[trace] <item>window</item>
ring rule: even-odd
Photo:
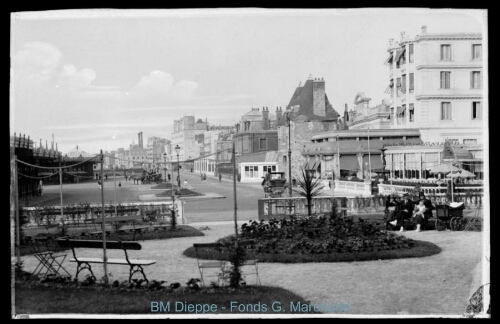
[[[441,45],[440,58],[442,60],[451,60],[451,45],[447,44],[443,45]]]
[[[265,175],[268,171],[275,172],[276,170],[276,166],[274,165],[272,166],[264,166],[263,169]]]
[[[392,121],[394,114],[394,108],[390,108],[390,114],[389,119]]]
[[[409,76],[409,92],[412,93],[414,92],[414,73],[410,73]]]
[[[440,75],[440,88],[443,89],[450,89],[450,82],[451,72],[441,72]]]
[[[406,105],[404,105],[406,104],[402,105],[402,111],[401,113],[402,123],[405,123],[406,121]]]
[[[480,89],[481,87],[481,72],[479,71],[475,71],[471,72],[471,88],[474,89]]]
[[[414,105],[415,104],[411,103],[409,105],[409,122],[414,122]]]
[[[451,144],[457,145],[459,144],[459,140],[457,139],[446,139],[445,141],[451,142]]]
[[[473,44],[472,47],[472,59],[474,60],[478,60],[482,59],[482,45],[480,44]]]
[[[441,120],[451,120],[451,103],[449,102],[442,102],[441,105]]]
[[[287,156],[283,156],[283,162],[286,163],[287,163]]]
[[[265,138],[260,138],[260,150],[266,150],[267,148],[267,139]]]
[[[406,75],[402,75],[402,80],[401,91],[404,93],[406,93]]]
[[[258,166],[245,166],[245,177],[248,178],[255,178],[259,177],[258,170]]]
[[[477,139],[464,139],[463,142],[464,145],[477,145]]]
[[[397,78],[396,86],[397,90],[397,97],[401,96],[401,78]]]
[[[480,102],[473,102],[472,105],[472,118],[473,120],[482,119],[482,103]]]
[[[413,63],[414,61],[414,44],[409,44],[409,63]]]

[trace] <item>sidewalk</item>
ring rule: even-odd
[[[423,315],[428,314],[451,315],[463,315],[472,288],[473,274],[480,260],[481,246],[481,232],[448,232],[426,231],[418,233],[409,231],[402,234],[408,237],[431,242],[440,246],[443,252],[429,257],[378,261],[326,263],[302,263],[292,264],[270,263],[259,263],[259,273],[262,285],[282,287],[300,295],[310,302],[328,304],[350,303],[350,314],[400,314]],[[203,230],[204,236],[160,240],[140,241],[142,248],[141,252],[131,251],[129,256],[156,260],[157,264],[144,268],[149,280],[165,280],[169,283],[180,282],[183,286],[191,278],[200,278],[196,259],[185,257],[182,252],[196,243],[208,243],[234,233],[234,222],[199,222],[188,224],[195,228],[208,226],[209,230]],[[128,267],[112,265],[107,270],[113,274],[110,280],[126,280],[128,276]],[[26,271],[32,271],[38,262],[34,256],[23,256]],[[99,250],[81,249],[78,254],[84,257],[95,257],[99,255]],[[69,262],[67,257],[63,265],[74,276],[76,269],[75,264]],[[108,258],[123,258],[123,251],[109,250]],[[103,275],[103,267],[94,265],[93,272],[99,280]],[[255,279],[249,276],[247,280],[247,284],[253,284]]]

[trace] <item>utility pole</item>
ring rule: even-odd
[[[236,163],[235,142],[233,138],[232,148],[232,152],[233,156],[232,155],[233,161],[233,181],[234,201],[234,218],[235,236],[236,240],[235,241],[235,247],[237,250],[238,246],[238,237],[237,216],[237,205],[236,184],[236,180],[237,176]]]
[[[290,113],[287,113],[287,117],[288,135],[288,154],[289,174],[289,196],[292,197],[292,179],[291,162],[292,164],[291,157],[291,129]]]
[[[60,220],[62,223],[63,219],[63,195],[62,184],[63,180],[62,178],[63,176],[61,162],[59,162],[59,171],[60,189]]]
[[[100,182],[101,180],[101,195],[102,205],[101,220],[102,218],[101,226],[103,242],[103,257],[104,277],[105,284],[107,287],[108,283],[107,260],[106,251],[106,241],[105,220],[105,214],[104,197],[103,164],[104,161],[102,148],[100,154],[100,171],[101,177]]]

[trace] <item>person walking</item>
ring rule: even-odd
[[[118,185],[119,187],[120,189],[121,187],[121,180]]]
[[[186,179],[185,179],[183,183],[183,188],[186,189],[187,189],[188,183]]]
[[[220,172],[219,175],[219,184],[221,182],[222,176]]]

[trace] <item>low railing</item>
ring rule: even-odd
[[[152,217],[159,219],[171,219],[172,201],[165,202],[135,203],[124,203],[119,205],[116,209],[118,216],[124,216],[141,215],[146,219]],[[29,218],[29,223],[32,224],[44,225],[52,223],[57,223],[61,221],[61,206],[50,206],[50,208],[44,207],[24,207],[21,209],[22,215]],[[100,218],[102,211],[102,205],[98,204],[90,204],[89,208],[83,209],[81,205],[73,205],[63,206],[63,219],[66,224],[79,224],[87,219]],[[187,220],[184,216],[184,202],[176,199],[175,204],[177,212],[177,224],[187,224]],[[105,213],[104,217],[115,217],[115,206],[112,204],[105,204]]]
[[[335,190],[351,192],[352,193],[356,193],[362,195],[367,196],[371,195],[371,183],[369,182],[349,181],[341,180],[337,180],[336,178],[335,183]]]
[[[349,198],[328,196],[321,196],[312,198],[311,211],[312,215],[318,214],[331,215],[332,211],[332,203],[335,199],[338,214],[342,211],[352,214],[383,214],[385,210],[385,204],[387,199],[387,195],[380,194],[372,197],[366,197],[358,196],[353,198]],[[289,198],[263,198],[258,200],[258,219],[263,220],[287,218],[291,216],[302,216],[308,214],[307,205],[307,200],[303,197],[293,197]],[[483,194],[468,194],[466,195],[455,195],[453,199],[456,202],[463,202],[466,209],[474,210],[483,205]],[[426,194],[426,198],[430,200],[435,205],[446,204],[450,203],[449,197],[442,195],[438,195]],[[416,195],[409,198],[415,201],[419,199]]]
[[[306,198],[302,197],[290,197],[288,198],[262,198],[258,200],[258,216],[259,220],[267,220],[273,218],[279,218],[294,215],[308,215],[308,207]],[[312,199],[311,204],[311,214],[327,213],[331,213],[332,209],[332,199],[335,197],[329,196],[320,196]],[[336,200],[340,201],[340,198],[335,198]]]
[[[412,192],[417,187],[426,194],[437,195],[446,195],[447,191],[448,190],[446,186],[427,186],[423,185],[415,184],[415,186],[405,185],[378,184],[379,192],[381,194],[402,194]],[[473,186],[462,186],[458,187],[454,187],[453,190],[454,194],[460,195],[464,195],[468,192],[471,193],[478,194],[483,192],[483,187]]]

